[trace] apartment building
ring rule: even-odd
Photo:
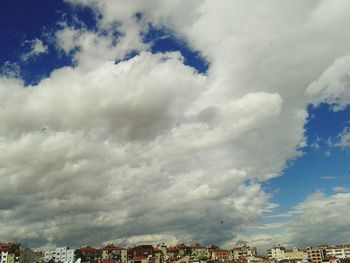
[[[212,260],[219,261],[228,262],[230,258],[230,252],[226,250],[222,249],[218,247],[213,247],[209,248],[210,257]]]
[[[1,243],[0,246],[1,258],[0,262],[3,263],[34,263],[35,261],[35,256],[34,252],[30,249],[25,247],[20,244],[12,243]]]
[[[101,257],[101,251],[98,249],[90,246],[86,246],[77,250],[78,255],[76,256],[79,257],[80,257],[82,261],[84,261],[97,262]]]
[[[208,259],[210,257],[209,250],[207,247],[196,244],[191,246],[191,258],[200,259]]]
[[[285,252],[286,248],[282,246],[275,246],[268,250],[267,249],[267,254],[269,258],[275,260],[280,261],[285,259]]]
[[[117,262],[126,263],[128,258],[128,250],[125,248],[120,247],[110,244],[100,249],[101,253],[102,262],[104,263],[111,262]]]
[[[311,248],[313,247],[308,247],[307,250],[308,258],[309,262],[314,263],[322,263],[322,262],[325,258],[325,249],[323,247],[319,247]]]
[[[46,262],[50,262],[48,261],[52,260],[55,262],[70,263],[74,262],[75,254],[75,250],[73,249],[69,249],[69,247],[58,247],[53,250],[47,251],[44,252],[44,261]]]
[[[8,251],[1,251],[1,254],[0,263],[7,263],[8,259]]]
[[[249,257],[253,257],[257,256],[257,251],[256,247],[251,247],[244,245],[236,247],[235,247],[230,251],[231,253],[231,259],[237,260],[243,258]]]
[[[350,258],[350,245],[339,245],[335,246],[330,246],[325,249],[326,257],[334,257],[340,259]]]
[[[137,258],[149,258],[153,256],[153,251],[154,249],[152,245],[138,245],[140,246],[133,247],[129,249],[128,254],[129,252],[129,257],[130,259]]]
[[[285,259],[292,260],[297,260],[302,261],[305,257],[307,254],[305,249],[294,248],[290,250],[286,249],[284,252],[284,255]]]

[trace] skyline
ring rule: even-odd
[[[14,239],[37,248],[62,245],[77,246],[85,243],[96,244],[110,241],[118,243],[146,242],[152,240],[191,243],[215,244],[226,247],[242,242],[262,248],[277,244],[291,246],[316,245],[323,242],[342,243],[350,239],[350,153],[350,37],[347,33],[350,21],[346,11],[350,8],[349,1],[269,1],[263,4],[258,1],[191,1],[185,5],[177,1],[130,2],[102,0],[28,1],[17,0],[0,2],[0,181],[0,240]]]

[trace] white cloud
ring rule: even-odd
[[[20,67],[18,63],[11,62],[9,61],[5,61],[5,63],[0,68],[0,76],[10,78],[20,78]]]
[[[332,190],[336,193],[350,193],[350,188],[345,187],[341,186],[335,186],[337,187],[333,187]]]
[[[350,237],[350,232],[348,228],[349,222],[350,224],[349,218],[350,193],[339,193],[328,196],[320,192],[316,192],[295,208],[298,215],[288,222],[288,226],[287,230],[289,242],[300,245],[305,245],[307,244],[314,245],[326,242],[331,243],[338,243],[347,242]]]
[[[22,61],[24,61],[24,62],[34,58],[40,55],[44,54],[48,52],[48,46],[43,43],[43,41],[37,38],[28,42],[32,45],[30,45],[30,51],[22,55]]]
[[[333,65],[326,69],[319,79],[310,84],[307,89],[307,93],[314,105],[318,105],[322,102],[324,102],[332,105],[333,111],[342,110],[349,104],[350,98],[350,56],[346,56],[336,60]]]
[[[316,95],[305,97],[305,87],[320,76],[326,67],[350,51],[350,36],[342,34],[350,19],[344,12],[348,6],[348,1],[338,1],[342,8],[331,8],[325,3],[297,1],[283,2],[275,1],[268,5],[255,1],[223,1],[220,5],[213,1],[195,1],[185,5],[177,1],[126,2],[120,1],[69,1],[74,4],[84,4],[92,7],[103,16],[96,31],[66,27],[57,32],[57,46],[74,57],[76,67],[66,67],[56,70],[37,85],[24,88],[22,81],[8,78],[0,78],[0,149],[0,178],[7,183],[0,185],[1,204],[0,213],[2,217],[0,239],[8,236],[32,242],[39,246],[50,244],[64,245],[69,239],[75,245],[113,240],[129,243],[139,240],[162,239],[189,242],[224,243],[258,222],[262,215],[274,207],[269,202],[270,195],[262,190],[261,181],[280,175],[288,160],[301,156],[299,148],[305,145],[304,126],[307,118],[306,105],[312,99],[333,103],[327,96]],[[204,56],[210,64],[207,74],[201,75],[192,68],[184,65],[184,58],[177,52],[150,54],[148,43],[143,43],[141,33],[147,32],[149,23],[160,27],[164,26]],[[141,54],[127,61],[114,63],[134,49]],[[297,210],[305,214],[305,223],[309,215],[302,204]],[[291,231],[295,233],[301,229],[297,221]],[[137,12],[144,14],[141,20],[135,18]],[[323,27],[329,23],[333,26],[331,31]],[[46,51],[44,47],[37,49],[38,54]]]
[[[344,128],[343,130],[338,136],[339,141],[334,144],[334,146],[339,147],[350,147],[350,128]]]

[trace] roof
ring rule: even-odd
[[[86,246],[88,247],[83,247],[79,249],[81,252],[96,252],[99,250],[97,249],[92,247]]]
[[[328,247],[330,245],[326,244],[320,244],[317,246],[318,248],[323,247]]]
[[[199,245],[192,245],[191,248],[194,249],[207,249],[207,247]]]
[[[123,250],[127,250],[127,249],[122,247],[116,246],[107,246],[102,248],[99,250],[104,251],[110,251]]]
[[[192,247],[184,244],[180,244],[175,247],[180,248],[190,248]]]
[[[228,253],[228,251],[220,248],[212,248],[208,250],[211,252],[224,252]]]

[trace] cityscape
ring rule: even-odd
[[[67,247],[57,247],[50,250],[34,250],[17,243],[6,242],[0,243],[1,259],[0,263],[79,263],[83,262],[96,263],[203,263],[304,263],[350,263],[350,244],[339,244],[335,245],[325,244],[321,244],[314,247],[295,248],[287,248],[280,245],[271,247],[264,255],[258,255],[257,248],[243,244],[227,250],[214,245],[208,246],[203,246],[199,244],[187,245],[182,243],[174,246],[168,246],[164,243],[157,244],[156,246],[144,244],[127,247],[122,247],[112,244],[108,244],[100,248],[91,247],[87,245],[80,248],[75,249]]]

